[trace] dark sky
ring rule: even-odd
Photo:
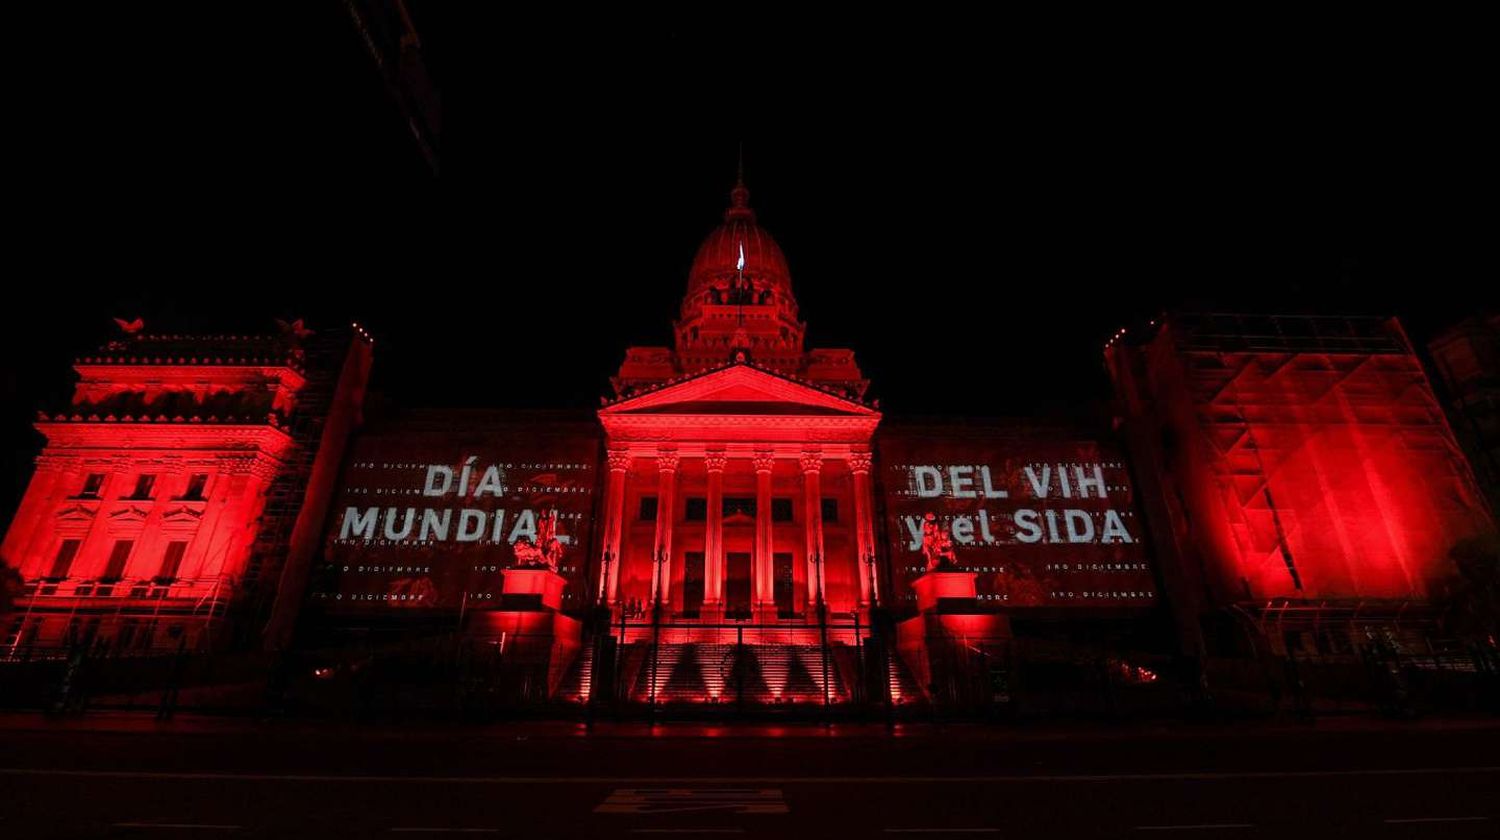
[[[1138,38],[1101,21],[1056,26],[901,22],[884,29],[659,16],[546,23],[501,17],[463,20],[436,2],[410,2],[442,100],[441,175],[426,168],[354,32],[342,2],[302,2],[82,21],[66,11],[28,11],[8,71],[19,92],[10,115],[20,147],[10,156],[11,253],[3,365],[5,461],[0,511],[10,507],[41,439],[28,426],[34,410],[68,398],[69,360],[112,336],[111,317],[143,316],[152,330],[268,330],[277,315],[322,324],[357,319],[377,335],[377,386],[400,403],[490,406],[594,406],[628,344],[665,344],[696,245],[721,217],[741,141],[753,206],[787,253],[812,345],[853,347],[888,413],[1048,413],[1107,396],[1099,347],[1113,329],[1170,307],[1400,314],[1416,337],[1495,301],[1492,94],[1482,94],[1483,53],[1454,35],[1464,27],[1345,20],[1252,32],[1202,23],[1197,37],[1181,38],[1144,20]]]

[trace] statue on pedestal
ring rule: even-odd
[[[935,514],[929,511],[924,517],[922,525],[922,553],[927,562],[927,572],[935,571],[940,569],[957,567],[957,562],[955,552],[949,531],[939,523]]]
[[[554,508],[539,515],[537,521],[537,537],[535,541],[525,538],[518,539],[512,546],[515,557],[515,568],[546,568],[556,573],[565,548],[556,534],[556,523],[557,513]]]

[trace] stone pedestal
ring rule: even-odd
[[[521,606],[527,600],[534,600],[543,608],[556,611],[561,610],[562,596],[566,581],[564,577],[546,568],[510,568],[502,571],[502,604]]]
[[[506,668],[514,672],[530,669],[545,677],[549,696],[558,697],[567,671],[581,649],[581,621],[561,613],[562,597],[566,582],[564,577],[546,568],[513,568],[503,570],[501,598],[498,606],[469,609],[465,614],[464,633],[477,644],[494,646]],[[571,701],[582,701],[583,697],[565,697]]]
[[[918,609],[924,613],[940,609],[945,612],[972,611],[978,608],[976,583],[977,573],[957,570],[947,571],[930,571],[913,581],[912,587],[917,599]]]
[[[981,606],[976,589],[977,573],[954,570],[929,572],[911,582],[920,613],[903,621],[897,626],[897,649],[913,678],[932,702],[967,702],[964,698],[937,696],[948,684],[968,684],[976,678],[971,669],[1001,661],[1011,634],[1008,616],[996,609]]]

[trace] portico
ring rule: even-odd
[[[731,363],[610,404],[599,412],[607,437],[610,470],[599,583],[601,601],[629,615],[660,607],[673,620],[811,623],[820,600],[836,616],[863,612],[879,594],[870,560],[874,553],[869,442],[881,416],[874,408],[748,363]]]

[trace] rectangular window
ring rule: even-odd
[[[722,512],[724,517],[743,516],[755,517],[756,513],[756,500],[752,497],[724,497],[723,502],[723,508]]]
[[[641,496],[638,514],[638,521],[654,521],[657,516],[657,498],[654,496]]]
[[[772,559],[773,596],[779,617],[790,617],[794,615],[795,603],[794,599],[795,585],[793,566],[793,557],[791,553],[775,552]]]
[[[699,522],[706,521],[707,503],[706,498],[696,497],[690,497],[686,500],[685,511],[686,521],[693,522]]]
[[[157,626],[157,621],[153,619],[145,622],[142,631],[139,635],[138,640],[137,647],[142,650],[148,650],[152,647]]]
[[[793,510],[792,499],[787,497],[772,498],[772,522],[793,522]]]
[[[168,544],[156,576],[156,582],[161,583],[168,583],[175,580],[188,544],[186,541],[173,541]]]
[[[122,651],[128,651],[133,647],[140,629],[141,620],[128,618],[123,620],[118,631],[116,642],[117,648]]]
[[[55,581],[67,578],[73,561],[76,556],[83,540],[77,539],[64,539],[60,545],[48,575],[48,579]]]
[[[700,614],[705,595],[705,556],[703,552],[686,552],[684,558],[684,577],[682,611],[686,617],[694,617]]]
[[[88,475],[79,494],[79,498],[99,498],[105,479],[105,475],[100,473],[94,473]]]
[[[97,617],[88,619],[84,626],[83,636],[80,640],[80,646],[85,647],[89,647],[93,645],[98,638],[100,628],[102,624],[102,619]]]
[[[1303,645],[1303,635],[1302,631],[1296,630],[1284,630],[1283,633],[1285,650],[1288,654],[1292,654],[1304,652]]]
[[[206,474],[193,474],[190,478],[186,489],[181,500],[194,501],[200,501],[205,499],[204,494],[209,476]]]
[[[821,516],[823,522],[834,523],[838,523],[838,500],[835,498],[823,498],[821,501]]]
[[[730,552],[725,555],[725,574],[724,583],[726,619],[748,619],[751,615],[751,553]]]
[[[100,577],[100,582],[115,582],[123,578],[126,565],[134,544],[134,540],[116,540],[113,546],[104,571]]]
[[[151,499],[156,476],[151,474],[143,474],[137,477],[135,488],[131,496],[127,498],[137,500],[144,500]]]

